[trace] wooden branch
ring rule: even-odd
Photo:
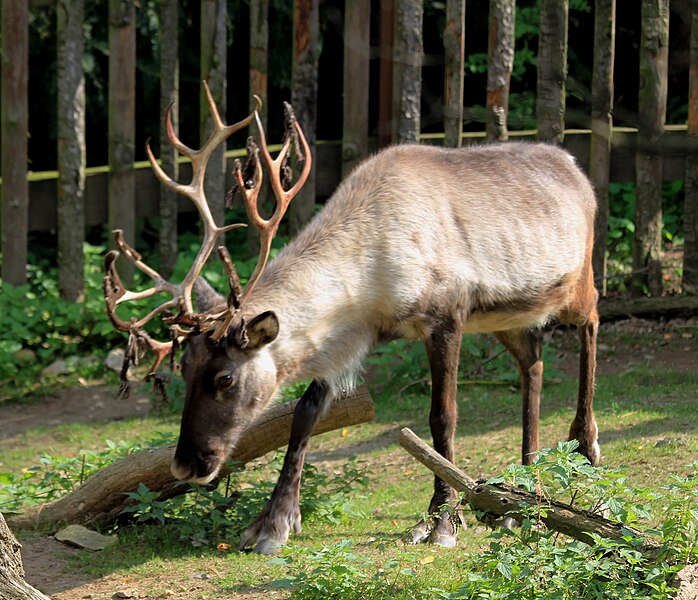
[[[399,435],[399,444],[420,462],[459,492],[464,493],[464,500],[475,510],[498,516],[509,516],[519,520],[525,515],[524,509],[541,503],[540,499],[528,492],[506,486],[495,486],[477,482],[440,455],[426,444],[408,428],[403,428]],[[554,502],[544,502],[541,519],[548,528],[588,544],[593,544],[592,533],[608,539],[620,540],[629,533],[639,538],[645,537],[641,532],[596,515],[581,511],[573,507]],[[655,555],[659,549],[659,545],[646,538],[638,550]]]
[[[631,299],[627,298],[611,299],[604,299],[599,302],[598,308],[601,319],[607,321],[625,318],[630,316],[645,317],[691,315],[698,313],[698,296],[670,296],[668,297],[648,297]]]
[[[14,529],[46,526],[50,524],[73,523],[96,526],[111,522],[131,501],[123,494],[135,491],[141,482],[151,490],[161,492],[161,498],[171,497],[188,491],[188,486],[175,480],[169,471],[175,448],[174,444],[140,451],[106,467],[86,480],[84,484],[66,496],[45,504],[28,508],[24,513],[8,517],[8,523]],[[231,458],[235,463],[244,464],[269,452],[287,444],[294,410],[298,400],[272,407],[246,430]],[[367,390],[363,386],[350,395],[336,398],[314,429],[313,435],[370,421],[374,418],[374,408]],[[222,471],[219,477],[225,477],[229,471]]]

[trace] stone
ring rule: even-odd
[[[117,538],[113,536],[105,536],[79,525],[69,525],[56,533],[55,537],[58,541],[81,548],[85,548],[94,551],[100,551],[117,542]]]

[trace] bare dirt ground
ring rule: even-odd
[[[600,336],[598,354],[598,376],[622,372],[636,365],[650,365],[654,368],[678,371],[695,372],[698,367],[698,339],[695,333],[698,326],[698,319],[660,323],[637,320],[630,320],[604,325]],[[50,427],[64,423],[108,421],[146,415],[150,408],[149,401],[142,390],[134,392],[129,400],[114,401],[112,387],[99,386],[65,389],[50,398],[29,404],[0,404],[0,439],[8,439],[29,428]],[[45,535],[35,535],[22,540],[22,554],[27,581],[57,600],[73,600],[141,597],[137,587],[126,578],[114,575],[98,578],[71,569],[71,556],[77,551]],[[556,368],[575,377],[577,370],[577,346],[575,333],[570,330],[558,330],[552,336],[559,359]],[[174,586],[159,597],[175,600],[196,597],[215,597],[203,580],[198,584],[192,581],[185,586]],[[355,446],[351,453],[361,452]],[[267,590],[266,596],[276,594]],[[239,595],[248,598],[253,596]]]

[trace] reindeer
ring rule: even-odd
[[[204,484],[213,481],[246,427],[267,407],[283,385],[300,380],[312,380],[295,410],[288,448],[278,482],[264,510],[242,535],[239,548],[273,554],[301,525],[299,494],[302,467],[311,430],[332,398],[354,386],[363,359],[377,342],[402,337],[425,342],[432,378],[432,396],[429,420],[435,450],[452,461],[457,414],[456,389],[461,338],[464,333],[493,333],[514,356],[519,366],[523,399],[522,461],[529,464],[538,444],[539,404],[543,367],[539,329],[553,318],[578,327],[581,342],[579,396],[569,435],[594,465],[601,460],[593,404],[598,319],[591,263],[595,199],[591,185],[570,155],[558,148],[536,143],[512,143],[457,149],[410,145],[389,147],[362,163],[343,181],[320,213],[267,265],[271,241],[290,202],[305,182],[311,167],[311,154],[302,131],[289,106],[284,143],[276,159],[271,157],[257,110],[235,125],[224,125],[206,88],[215,130],[200,150],[191,150],[177,138],[167,114],[167,134],[175,149],[192,160],[193,177],[189,185],[175,182],[162,171],[148,146],[150,164],[162,184],[192,199],[206,227],[202,246],[190,270],[180,284],[169,283],[147,265],[117,230],[116,243],[128,259],[156,282],[148,291],[131,292],[123,286],[114,265],[118,251],[106,255],[105,296],[109,315],[117,328],[129,332],[130,356],[142,345],[157,353],[150,375],[178,340],[187,342],[181,365],[187,391],[179,438],[171,470],[177,479]],[[248,161],[244,170],[238,160],[233,174],[251,224],[260,229],[260,260],[243,291],[228,252],[219,246],[231,289],[226,297],[218,294],[198,275],[220,236],[241,224],[219,227],[213,221],[202,190],[206,164],[213,149],[256,119],[260,146],[248,141]],[[457,498],[453,489],[437,477],[428,511],[434,516],[418,523],[411,532],[412,541],[454,546],[457,527],[441,507]],[[121,320],[115,313],[121,303],[163,293],[173,297],[141,319]],[[277,204],[272,217],[262,218],[256,205],[263,178],[263,160]],[[171,342],[157,342],[144,330],[145,323],[162,314],[174,333]],[[293,185],[283,179],[292,147],[302,161],[302,171]],[[191,292],[196,292],[198,313],[192,306]]]

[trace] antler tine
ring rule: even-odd
[[[270,219],[264,219],[259,213],[257,205],[257,196],[259,187],[256,183],[254,187],[255,194],[249,193],[244,188],[241,171],[236,164],[235,174],[239,186],[243,191],[247,213],[250,220],[260,231],[260,248],[258,262],[242,294],[241,303],[249,296],[261,274],[266,266],[271,248],[272,241],[278,229],[281,220],[291,201],[305,183],[309,175],[312,164],[312,155],[307,141],[290,105],[287,105],[287,128],[295,128],[303,150],[304,164],[303,169],[296,183],[287,191],[283,189],[281,170],[290,150],[293,136],[286,134],[280,151],[275,160],[271,156],[267,146],[265,132],[258,111],[254,113],[260,137],[260,147],[265,162],[270,173],[270,183],[276,199],[276,207]]]

